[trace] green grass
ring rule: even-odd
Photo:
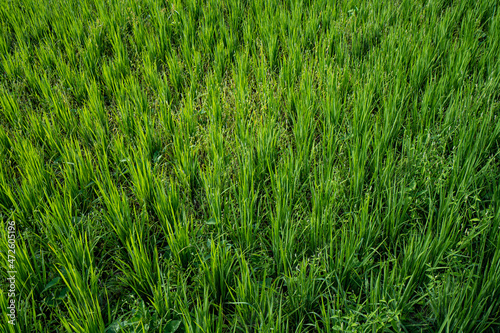
[[[0,2],[0,220],[1,332],[496,332],[500,331],[500,8],[498,1],[371,1],[144,0],[68,1],[13,0]],[[16,326],[8,324],[8,225],[16,223]]]

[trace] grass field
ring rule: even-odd
[[[0,2],[0,202],[1,332],[165,332],[500,332],[500,3],[495,0],[434,1],[175,0],[5,0]]]

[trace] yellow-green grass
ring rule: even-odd
[[[0,262],[1,332],[494,332],[500,331],[500,4],[494,0],[375,1],[165,0],[7,0],[0,2]],[[10,299],[16,299],[15,326],[9,323]],[[8,277],[15,274],[15,296],[10,297]],[[8,251],[15,234],[15,261]]]

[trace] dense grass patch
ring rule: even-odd
[[[154,0],[62,1],[14,0],[0,2],[0,202],[1,330],[7,332],[494,332],[500,330],[500,10],[498,1],[352,1]],[[16,326],[8,324],[9,235],[8,225],[15,221]]]

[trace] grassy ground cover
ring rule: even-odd
[[[6,0],[0,2],[0,222],[1,332],[499,332],[500,326],[500,5],[498,1],[260,0],[64,0]],[[9,324],[9,303],[15,299],[15,325]],[[15,296],[9,296],[9,276],[15,274]]]

